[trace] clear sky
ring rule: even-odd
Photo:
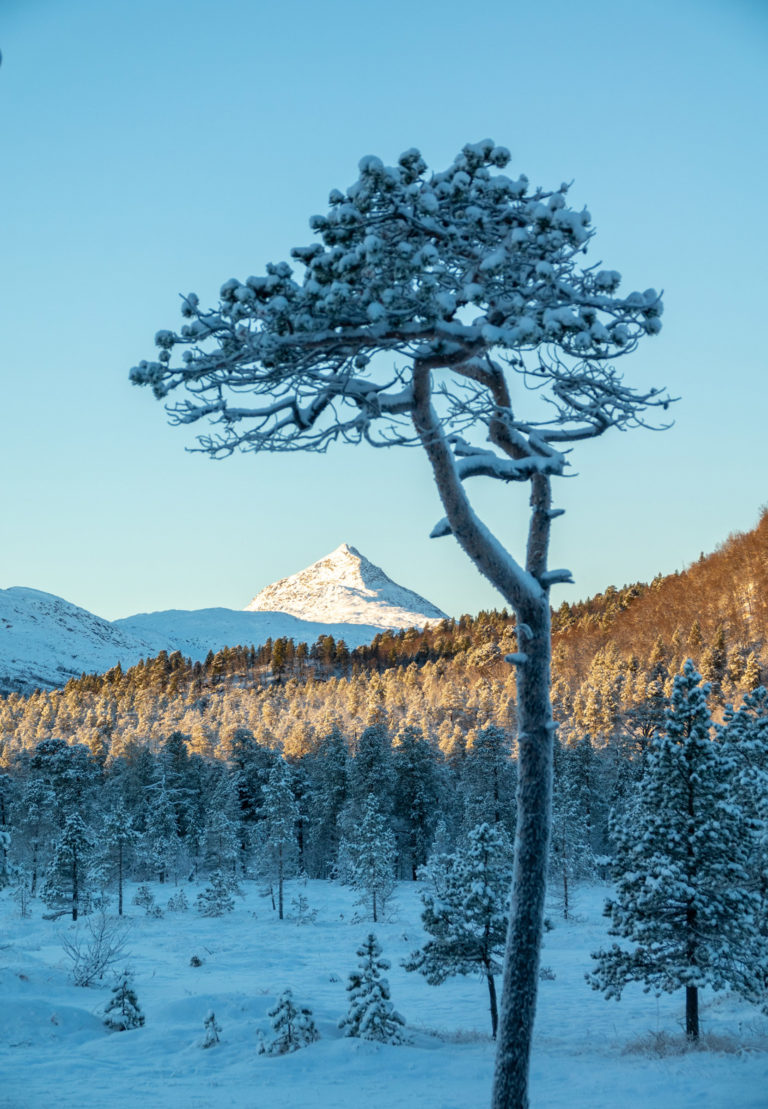
[[[622,364],[627,381],[663,385],[679,397],[673,430],[614,434],[574,450],[575,479],[558,482],[555,502],[568,511],[554,526],[552,565],[571,567],[577,585],[554,590],[553,603],[682,568],[735,531],[752,527],[768,497],[765,328],[768,291],[768,7],[760,0],[584,0],[366,3],[361,0],[130,0],[0,0],[0,318],[1,586],[26,585],[54,593],[108,618],[164,608],[243,607],[259,589],[349,541],[401,582],[453,614],[502,604],[451,540],[426,538],[441,512],[424,457],[417,451],[339,448],[324,456],[243,456],[219,462],[184,451],[193,435],[167,426],[161,405],[128,382],[129,367],[154,353],[154,331],[180,325],[178,294],[194,290],[211,305],[224,279],[247,276],[312,239],[307,218],[325,209],[328,191],[352,183],[360,156],[372,152],[389,161],[416,145],[435,169],[444,169],[465,142],[491,136],[514,153],[509,172],[550,188],[572,179],[571,203],[589,206],[597,231],[590,257],[624,274],[624,289],[664,288],[665,330]],[[527,508],[525,487],[486,491],[477,483],[478,502],[513,550],[518,550]]]

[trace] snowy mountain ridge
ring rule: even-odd
[[[333,552],[292,576],[280,580],[259,592],[245,609],[254,612],[277,611],[290,614],[303,620],[357,624],[380,624],[389,628],[406,628],[444,619],[447,615],[419,595],[397,584],[353,547],[343,543]]]
[[[332,635],[352,648],[371,641],[379,631],[420,626],[445,616],[425,599],[391,581],[383,571],[344,543],[335,552],[299,573],[263,589],[244,611],[220,608],[187,611],[179,610],[140,614],[110,622],[53,594],[22,586],[0,590],[0,694],[16,691],[29,692],[38,687],[58,687],[82,673],[101,673],[118,664],[129,667],[164,650],[197,660],[230,645],[262,645],[266,640],[284,637],[311,644],[321,635]]]

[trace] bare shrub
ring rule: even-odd
[[[102,908],[99,912],[87,918],[83,927],[78,926],[73,934],[64,936],[62,940],[62,947],[71,964],[70,971],[74,985],[88,987],[104,977],[105,972],[121,960],[126,948],[128,936],[128,926],[117,918],[108,916]]]

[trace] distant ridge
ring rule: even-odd
[[[34,589],[17,587],[0,591],[0,695],[16,691],[26,693],[38,688],[55,688],[84,673],[102,673],[119,663],[125,668],[162,651],[177,651],[195,661],[225,647],[261,645],[268,639],[285,638],[312,643],[321,635],[331,635],[353,648],[370,642],[378,632],[423,625],[445,618],[442,612],[423,598],[397,584],[353,548],[343,543],[335,552],[304,570],[263,589],[245,610],[215,608],[188,611],[178,610],[141,614],[109,622],[57,596]]]

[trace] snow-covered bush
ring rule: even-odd
[[[132,974],[128,970],[124,970],[118,977],[115,985],[112,990],[112,996],[105,1009],[104,1025],[112,1031],[124,1031],[134,1029],[144,1025],[145,1019],[138,1002],[133,986]]]
[[[305,1007],[299,1007],[294,1003],[291,989],[286,989],[279,998],[275,1008],[268,1010],[275,1036],[269,1041],[262,1041],[259,1047],[259,1053],[272,1056],[286,1054],[300,1049],[319,1039],[319,1034],[314,1023],[311,1010]]]
[[[348,1012],[339,1022],[339,1027],[349,1036],[391,1044],[399,1044],[403,1042],[404,1019],[393,1007],[387,978],[382,973],[390,969],[390,963],[381,957],[381,948],[375,935],[371,933],[357,951],[360,962],[359,968],[350,974],[347,989],[349,1000]]]

